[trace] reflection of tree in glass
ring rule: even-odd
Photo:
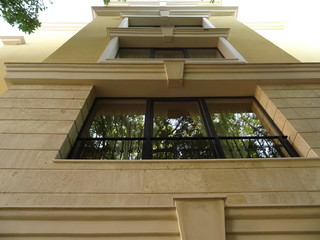
[[[209,145],[207,140],[153,140],[153,158],[160,159],[185,159],[210,158],[210,152]],[[169,118],[162,116],[156,116],[154,119],[154,132],[153,136],[159,138],[174,137],[178,138],[183,137],[202,137],[206,135],[202,121],[200,116],[182,116],[174,118]]]
[[[262,125],[260,121],[257,117],[255,113],[246,112],[244,113],[217,113],[211,114],[211,118],[213,122],[217,135],[221,137],[226,136],[243,137],[241,136],[253,137],[258,136],[262,137],[264,136],[268,136],[268,132]],[[279,157],[279,153],[275,149],[275,144],[273,140],[265,139],[221,139],[221,144],[224,150],[225,154],[227,158],[251,158],[274,157]]]
[[[144,115],[124,115],[110,116],[100,115],[95,117],[87,133],[87,137],[98,138],[138,138],[143,137],[144,121]],[[86,150],[84,151],[95,151],[96,153],[94,159],[140,159],[142,151],[142,140],[95,140],[87,143]]]
[[[154,118],[154,130],[153,136],[156,137],[198,137],[205,136],[204,127],[201,119],[200,116],[182,116],[174,118],[168,118],[160,116],[158,116]]]

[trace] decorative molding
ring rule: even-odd
[[[21,45],[26,43],[24,37],[25,36],[0,36],[0,38],[2,41],[4,45]]]
[[[199,232],[205,227],[210,232],[215,231],[207,238],[192,238],[197,240],[206,239],[223,239],[225,233],[234,238],[241,238],[261,239],[261,236],[267,236],[262,239],[278,239],[284,236],[288,239],[318,239],[320,232],[319,226],[320,222],[320,205],[285,205],[279,206],[275,205],[243,206],[224,206],[224,196],[216,197],[195,194],[185,198],[173,193],[174,201],[177,207],[173,205],[165,207],[148,206],[138,207],[122,207],[120,202],[118,207],[0,207],[0,237],[33,238],[54,238],[58,236],[62,239],[70,237],[77,238],[81,235],[91,239],[120,239],[124,237],[142,239],[161,239],[166,238],[187,240],[183,237],[186,231],[195,231],[191,234],[203,234]],[[197,219],[183,217],[184,213],[191,213]],[[200,218],[201,219],[188,229],[188,224]],[[216,233],[220,233],[220,238],[213,238]],[[199,225],[203,219],[203,225]],[[226,229],[224,233],[224,224]]]
[[[183,60],[179,60],[173,59],[171,60],[164,60],[164,64],[166,72],[167,79],[167,83],[168,87],[182,87],[183,85],[184,66],[185,61]]]
[[[167,83],[168,79],[164,60],[148,59],[136,61],[116,59],[103,63],[78,64],[46,63],[6,63],[7,73],[5,79],[9,86],[13,84],[71,84],[94,85],[96,90],[97,96],[123,96],[138,96],[143,97],[157,95],[165,97],[175,96],[175,97],[192,95],[203,96],[215,95],[220,96],[253,96],[257,85],[264,84],[279,84],[320,83],[320,63],[300,63],[258,64],[248,63],[244,64],[224,63],[215,64],[211,61],[185,61],[184,66],[183,83],[183,92],[178,90],[182,88],[172,88],[168,91]],[[123,92],[123,84],[127,84],[129,92]]]
[[[177,211],[178,222],[181,236],[181,240],[195,240],[193,239],[202,240],[214,239],[217,240],[226,240],[225,227],[225,220],[224,205],[226,197],[209,197],[204,198],[194,196],[196,197],[175,197],[174,200]]]
[[[230,30],[229,28],[205,28],[207,29],[201,28],[172,28],[172,37],[181,37],[183,38],[190,37],[194,38],[196,35],[196,38],[209,37],[222,37],[227,38]],[[137,28],[133,27],[127,28],[116,28],[107,28],[107,32],[108,36],[113,37],[162,37],[164,36],[162,28],[147,28],[149,27]]]
[[[177,16],[199,17],[220,16],[231,16],[236,17],[237,15],[238,7],[206,6],[195,6],[191,12],[189,6],[110,6],[108,7],[92,7],[93,17],[102,16],[121,16],[125,17],[132,16],[147,16],[160,17],[162,11],[168,11],[168,16],[172,17]]]

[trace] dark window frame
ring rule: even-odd
[[[82,127],[75,143],[69,155],[69,158],[74,159],[79,159],[79,149],[81,149],[80,145],[77,146],[76,142],[95,140],[101,140],[106,141],[111,140],[134,141],[136,140],[143,141],[142,156],[141,160],[152,159],[152,151],[153,141],[158,140],[182,140],[186,139],[193,140],[208,140],[213,155],[214,156],[208,159],[222,159],[227,158],[221,145],[221,140],[230,139],[257,139],[260,137],[233,137],[219,136],[216,132],[213,124],[211,120],[209,111],[205,102],[206,99],[251,99],[257,106],[262,113],[263,117],[267,119],[268,124],[270,124],[276,134],[271,136],[265,136],[264,139],[276,139],[286,151],[289,157],[299,157],[299,155],[291,145],[287,139],[287,138],[275,124],[265,110],[254,97],[190,97],[168,98],[127,98],[117,97],[115,98],[96,98]],[[124,137],[114,138],[94,138],[82,137],[85,130],[91,126],[87,125],[92,121],[93,116],[92,112],[96,103],[101,100],[131,100],[139,100],[137,99],[146,100],[146,107],[144,127],[144,133],[143,137],[135,138],[128,138]],[[201,115],[200,115],[205,124],[204,123],[208,137],[175,137],[161,138],[153,137],[153,124],[154,102],[157,101],[196,101],[199,105]],[[288,157],[281,153],[282,151],[280,150],[281,157]],[[96,158],[85,158],[85,160],[94,159]],[[102,159],[105,160],[115,160],[113,159]]]

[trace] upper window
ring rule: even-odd
[[[216,48],[119,48],[117,53],[116,58],[224,58],[220,51]]]
[[[286,139],[271,122],[253,98],[167,98],[151,99],[97,99],[70,155],[71,158],[82,159],[116,159],[120,160],[153,159],[195,159],[230,158],[266,158],[298,156]]]

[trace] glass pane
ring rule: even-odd
[[[82,137],[108,138],[143,137],[144,126],[145,112],[146,105],[144,100],[101,100],[96,103],[92,114],[93,118],[92,118],[88,127],[84,133],[85,135]]]
[[[206,101],[208,109],[210,113],[211,119],[214,125],[217,136],[267,136],[268,132],[262,125],[256,114],[252,110],[253,103],[252,99],[240,99],[207,99]]]
[[[224,152],[227,158],[274,158],[278,157],[289,156],[287,152],[283,148],[277,139],[271,139],[261,137],[257,138],[238,138],[220,139]]]
[[[220,52],[217,48],[192,48],[188,49],[187,49],[189,57],[190,58],[223,58],[222,54]]]
[[[155,56],[153,57],[158,58],[184,58],[183,50],[181,49],[156,49],[155,52]]]
[[[159,101],[154,103],[154,110],[153,133],[153,137],[197,137],[206,136],[205,128],[202,120],[197,102],[193,101]]]
[[[227,158],[261,158],[280,157],[284,154],[280,147],[277,139],[267,138],[270,136],[268,132],[262,124],[256,113],[252,110],[258,108],[253,99],[239,98],[237,99],[206,99],[208,110],[217,135],[220,137],[220,143]],[[260,112],[259,118],[263,117]]]
[[[139,139],[120,139],[123,138],[142,138],[144,133],[145,108],[146,108],[145,100],[99,100],[96,103],[86,127],[83,132],[81,138],[96,138],[94,139],[89,139],[79,140],[78,147],[78,158],[89,159],[140,159],[141,157],[142,147],[143,141]],[[105,139],[98,139],[100,138],[107,138]]]
[[[116,58],[150,58],[150,49],[146,48],[120,48],[117,53]]]
[[[159,101],[154,104],[153,136],[153,137],[160,138],[159,140],[153,140],[153,158],[160,159],[181,159],[210,158],[210,152],[209,145],[207,140],[183,139],[163,139],[166,138],[201,137],[206,136],[205,128],[201,117],[197,102],[191,101]]]

